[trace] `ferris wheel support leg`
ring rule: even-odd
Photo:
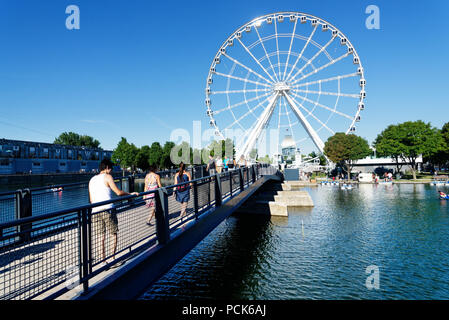
[[[297,117],[302,124],[305,129],[319,151],[323,154],[324,154],[324,144],[323,142],[316,132],[299,109],[295,102],[293,100],[288,94],[289,93],[284,93],[284,96]]]
[[[272,97],[264,111],[260,117],[254,129],[250,132],[244,145],[237,151],[236,156],[237,161],[243,155],[247,160],[250,153],[261,133],[263,129],[269,121],[271,117],[277,102],[280,93],[275,93]]]

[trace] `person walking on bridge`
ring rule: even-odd
[[[209,156],[209,161],[207,165],[206,170],[208,171],[209,175],[209,176],[217,174],[216,173],[216,165],[215,160],[210,154]]]
[[[186,215],[186,211],[188,203],[190,199],[190,184],[185,182],[191,181],[191,177],[189,172],[185,171],[185,164],[181,161],[179,170],[175,176],[175,185],[183,183],[186,183],[182,185],[175,187],[175,198],[181,205],[181,211],[180,215],[182,220]]]
[[[90,179],[88,188],[89,192],[89,200],[91,204],[111,200],[113,191],[117,196],[138,195],[138,192],[128,193],[118,189],[111,174],[113,163],[108,159],[103,159],[100,164],[99,169],[99,173]],[[114,260],[117,246],[118,222],[114,208],[113,203],[94,207],[92,209],[92,213],[94,228],[94,236],[96,236],[98,231],[102,233],[102,259],[104,264],[107,264],[106,257],[105,240],[107,231],[113,238],[113,248],[112,252]]]
[[[162,188],[160,177],[159,175],[154,172],[158,171],[156,166],[150,166],[149,171],[145,178],[145,182],[144,191],[146,192],[158,189],[158,188]],[[147,225],[152,226],[152,218],[154,217],[156,205],[155,197],[155,193],[151,193],[145,196],[142,198],[146,199],[146,206],[151,209],[150,210],[150,215],[147,221]]]

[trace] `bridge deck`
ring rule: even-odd
[[[76,281],[80,275],[80,264],[83,245],[78,212],[74,211],[64,215],[32,223],[32,239],[24,242],[17,242],[17,236],[9,239],[5,238],[5,228],[0,229],[1,244],[0,249],[0,299],[33,299],[56,298],[67,289],[71,291],[61,297],[68,298],[79,293],[80,287]],[[193,187],[187,209],[188,217],[181,222],[180,217],[181,206],[173,196],[168,196],[168,206],[167,210],[169,229],[171,236],[169,243],[174,243],[178,233],[188,234],[186,224],[194,225],[197,230],[204,230],[189,237],[188,246],[180,244],[183,249],[177,248],[172,256],[181,258],[234,210],[231,206],[239,205],[239,199],[247,197],[252,191],[267,180],[278,177],[259,177],[255,184],[245,178],[245,191],[240,192],[239,181],[234,181],[232,185],[233,198],[231,196],[230,179],[238,178],[238,174],[227,174],[221,182],[222,199],[227,203],[215,211],[215,187],[212,179],[197,184],[198,214],[194,213],[194,192]],[[145,223],[149,215],[149,209],[141,199],[132,203],[128,202],[116,210],[119,228],[116,259],[126,258],[125,266],[144,250],[153,250],[160,251],[161,246],[158,242],[155,225],[149,226]],[[95,286],[96,282],[105,283],[104,279],[124,269],[121,267],[107,270],[102,262],[101,253],[102,233],[92,221],[91,246],[91,272],[94,277],[89,280],[89,287]],[[153,276],[153,280],[175,262],[162,257],[159,274]],[[112,238],[108,234],[106,241],[108,261],[112,261]],[[11,242],[10,246],[4,246],[7,241]],[[213,218],[202,219],[212,214]],[[153,258],[152,263],[156,263]]]
[[[32,296],[43,288],[48,287],[69,277],[76,281],[78,275],[79,265],[78,227],[71,222],[66,231],[58,232],[48,237],[17,246],[13,249],[0,255],[0,299],[23,299]],[[149,210],[146,206],[142,205],[135,208],[124,211],[117,214],[119,228],[118,235],[117,252],[128,247],[130,251],[139,246],[144,242],[157,244],[156,227],[147,225],[146,221],[149,215]],[[93,270],[96,270],[103,265],[97,263],[101,258],[101,236],[95,236],[92,243],[94,264]],[[169,215],[172,232],[180,227],[180,211],[175,211]],[[187,209],[188,216],[186,220],[194,218],[193,205],[191,200]],[[106,241],[107,253],[112,252],[112,239],[108,234]],[[169,197],[169,207],[179,207],[174,198]],[[42,299],[57,290],[51,290],[36,298]],[[68,281],[61,286],[69,285],[74,281]],[[117,257],[126,253],[122,251]]]
[[[84,295],[74,292],[69,293],[62,298],[67,299],[134,299],[145,289],[171,268],[223,221],[233,213],[246,201],[262,186],[267,182],[273,180],[281,180],[276,176],[265,176],[234,197],[229,199],[221,206],[210,211],[199,218],[188,223],[184,228],[173,233],[170,241],[164,245],[157,245],[145,251],[124,265],[112,275],[99,278],[96,284],[91,286],[88,294]]]

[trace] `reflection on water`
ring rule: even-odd
[[[324,186],[308,190],[316,204],[313,209],[292,211],[288,218],[256,216],[251,215],[231,217],[225,221],[143,295],[141,299],[193,299],[198,298],[225,299],[449,299],[449,276],[446,272],[449,268],[449,207],[447,201],[439,200],[435,187],[427,185],[362,185],[352,191]],[[370,264],[380,267],[380,290],[368,290],[365,285],[366,277],[365,270]]]

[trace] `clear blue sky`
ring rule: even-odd
[[[48,1],[0,0],[0,138],[50,142],[63,131],[70,131],[90,135],[100,140],[102,148],[113,149],[122,135],[139,147],[154,141],[165,142],[174,128],[192,129],[192,121],[199,120],[207,127],[204,103],[205,82],[211,61],[222,42],[238,27],[258,16],[279,11],[300,11],[315,15],[329,21],[345,33],[355,46],[364,64],[368,96],[364,113],[357,133],[372,142],[378,133],[389,124],[420,119],[439,127],[449,120],[448,112],[449,36],[447,24],[449,20],[449,1],[424,1],[334,1],[267,0],[249,1],[146,1],[54,0]],[[370,3],[380,7],[381,30],[369,30],[365,28],[365,9]],[[81,13],[81,30],[67,30],[65,7],[71,4],[79,5]]]

